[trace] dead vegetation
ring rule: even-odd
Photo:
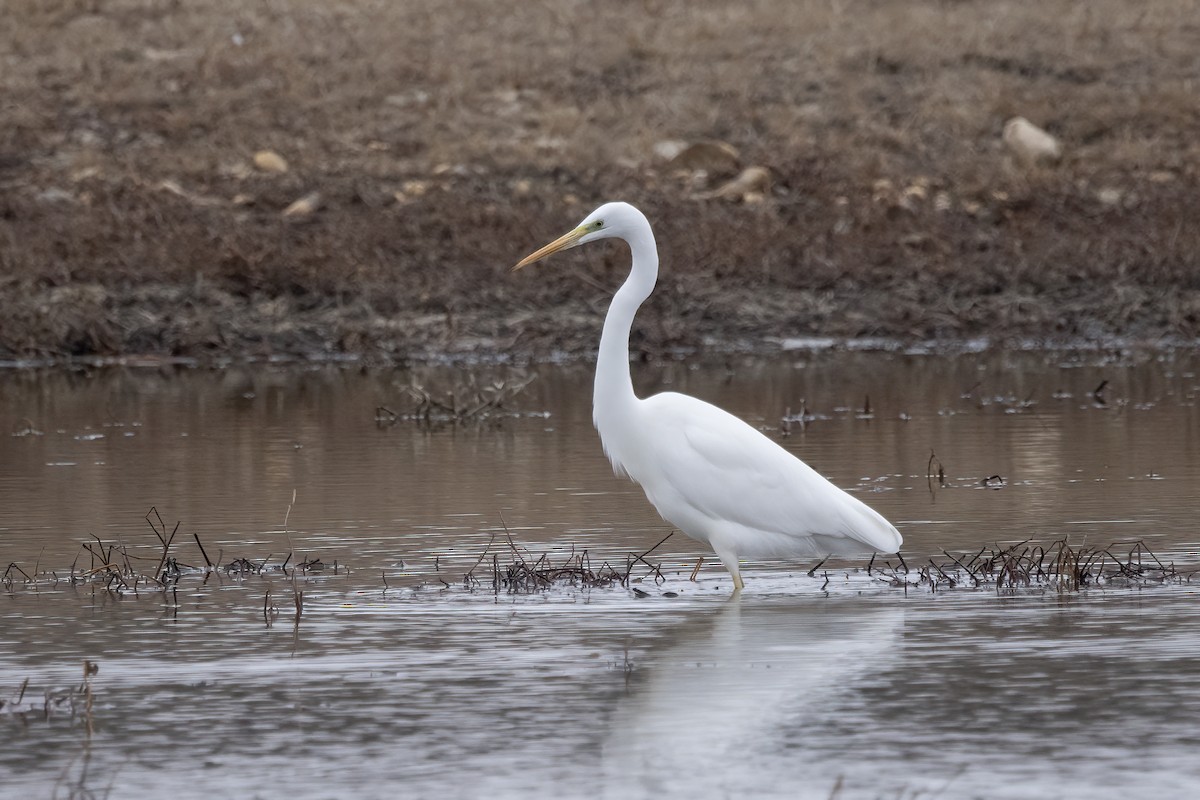
[[[946,589],[992,587],[998,592],[1026,589],[1051,589],[1061,592],[1073,592],[1096,587],[1136,587],[1189,582],[1197,571],[1179,569],[1173,562],[1163,563],[1142,541],[1098,547],[1085,545],[1073,546],[1063,538],[1047,545],[1025,542],[1004,546],[985,546],[973,554],[952,554],[944,551],[945,560],[930,558],[926,564],[909,567],[900,556],[894,565],[891,558],[873,558],[866,571],[889,585],[902,588],[921,587],[934,592]]]
[[[761,346],[769,335],[1194,337],[1200,334],[1200,289],[1193,269],[1200,233],[1191,216],[1200,175],[1193,7],[1189,0],[957,3],[714,2],[543,6],[519,4],[498,15],[490,3],[291,3],[15,0],[6,4],[0,43],[6,111],[0,150],[0,359],[145,353],[175,356],[365,354],[393,360],[440,354],[581,354],[593,349],[604,303],[623,272],[624,254],[612,247],[519,277],[506,274],[515,258],[568,228],[601,199],[628,199],[655,222],[664,254],[662,286],[639,319],[637,346],[654,354],[715,340]],[[1057,163],[1026,166],[1005,152],[1002,129],[1016,115],[1042,128],[1063,146]],[[698,167],[663,156],[663,141],[718,142],[728,163]],[[722,191],[750,169],[751,190]]]
[[[670,538],[669,534],[648,550],[640,554],[628,553],[623,572],[606,562],[594,567],[588,550],[577,552],[573,548],[561,561],[555,562],[555,556],[547,552],[535,554],[515,542],[505,526],[503,553],[493,550],[497,536],[493,534],[484,550],[462,580],[463,587],[470,591],[489,589],[495,594],[531,594],[552,589],[569,587],[589,589],[619,586],[630,588],[640,596],[646,595],[631,584],[649,579],[658,584],[665,582],[660,566],[647,561],[646,557]],[[635,574],[635,570],[644,570],[644,574]]]
[[[910,566],[901,555],[872,557],[865,570],[868,577],[896,588],[922,588],[934,592],[952,589],[993,589],[999,593],[1030,589],[1066,593],[1101,587],[1122,588],[1188,583],[1200,572],[1160,559],[1141,541],[1111,544],[1106,547],[1072,544],[1062,538],[1048,544],[1027,541],[1005,546],[985,546],[973,553],[950,553]],[[121,596],[154,593],[169,595],[172,608],[178,608],[177,588],[186,578],[199,578],[203,586],[211,579],[281,578],[289,584],[296,625],[304,611],[304,594],[298,579],[320,574],[349,575],[351,570],[335,561],[331,566],[309,556],[293,564],[291,553],[272,563],[273,554],[259,560],[242,557],[212,561],[197,537],[193,538],[205,563],[203,567],[181,562],[172,550],[180,523],[168,528],[154,507],[145,516],[162,548],[157,556],[136,555],[121,541],[105,542],[97,536],[81,544],[80,554],[89,558],[86,567],[77,559],[64,574],[41,569],[40,559],[29,572],[16,562],[10,563],[0,578],[0,584],[6,591],[54,589],[62,584],[88,587]],[[589,551],[535,552],[516,542],[505,526],[502,541],[496,532],[458,583],[468,592],[489,591],[496,595],[527,595],[563,588],[588,589],[627,588],[640,598],[648,595],[637,585],[649,582],[659,587],[668,581],[660,566],[647,558],[672,536],[670,532],[644,553],[627,552],[623,564],[595,563]],[[262,614],[268,628],[281,615],[272,581],[265,581]],[[432,574],[421,577],[417,589],[437,584],[451,590],[436,556]],[[820,575],[828,586],[830,575],[823,560],[806,572],[810,578]],[[382,574],[383,593],[391,589],[386,569]],[[700,559],[689,579],[694,582],[704,559]]]
[[[467,590],[489,589],[496,594],[530,594],[554,588],[571,587],[590,589],[622,585],[625,581],[624,575],[606,562],[597,567],[593,565],[588,551],[572,552],[558,563],[550,553],[534,554],[509,542],[510,547],[505,559],[501,559],[498,553],[491,554],[489,574],[479,575],[478,565],[464,575],[463,585]]]
[[[243,556],[226,559],[222,549],[213,561],[197,534],[192,536],[204,566],[183,561],[176,545],[180,522],[169,528],[155,507],[151,507],[145,518],[162,548],[157,556],[139,555],[139,548],[130,548],[122,540],[106,541],[95,535],[81,544],[79,554],[67,570],[42,570],[39,558],[29,572],[16,562],[9,563],[0,579],[0,584],[6,591],[54,589],[63,584],[100,590],[119,596],[139,597],[143,593],[169,594],[171,609],[179,608],[177,590],[184,578],[199,578],[202,586],[212,580],[278,577],[290,582],[295,608],[295,619],[298,625],[303,609],[303,591],[298,587],[297,578],[320,574],[330,568],[320,558],[307,556],[293,564],[293,554],[289,553],[273,562],[274,554],[252,560]],[[269,627],[279,613],[272,603],[272,589],[269,581],[265,587],[264,616]],[[348,574],[349,570],[335,561],[331,566],[332,574]]]

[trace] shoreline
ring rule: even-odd
[[[712,343],[700,348],[685,348],[653,355],[631,351],[631,362],[646,361],[666,362],[698,359],[701,363],[733,357],[762,360],[797,354],[815,355],[838,352],[891,354],[904,356],[955,357],[997,352],[1063,354],[1110,353],[1158,354],[1200,352],[1200,339],[1111,337],[1102,339],[1047,337],[1026,337],[917,340],[874,338],[800,337],[790,339]],[[437,366],[487,368],[492,367],[542,365],[574,366],[595,364],[595,351],[585,352],[558,352],[502,354],[498,352],[421,352],[395,358],[375,353],[351,353],[227,354],[202,356],[176,356],[139,353],[98,356],[65,356],[18,359],[0,358],[0,373],[31,370],[87,368],[103,369],[114,368],[153,369],[165,367],[187,369],[226,369],[250,364],[282,367],[337,366],[352,368],[401,368]]]

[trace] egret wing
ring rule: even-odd
[[[875,549],[894,552],[900,545],[899,535],[889,523],[862,502],[839,489],[821,475],[750,425],[715,406],[685,395],[668,393],[647,399],[645,409],[659,445],[653,456],[666,505],[672,500],[716,521],[763,533],[822,540],[824,550],[832,552],[845,550],[830,540],[847,539],[865,543]]]

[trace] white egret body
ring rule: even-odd
[[[523,259],[517,269],[564,249],[607,237],[627,241],[633,258],[630,275],[614,296],[603,327],[595,376],[593,418],[605,451],[616,470],[637,482],[662,517],[690,537],[709,544],[732,576],[736,591],[743,588],[738,558],[780,558],[899,551],[902,535],[880,514],[837,487],[750,425],[713,405],[686,395],[667,391],[641,400],[634,394],[629,365],[628,339],[635,313],[656,286],[659,256],[650,224],[640,211],[627,203],[607,203],[592,213],[573,231]]]

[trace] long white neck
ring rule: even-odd
[[[649,222],[639,213],[623,236],[631,249],[632,268],[629,276],[614,296],[604,323],[598,354],[593,397],[593,420],[609,454],[615,457],[619,432],[629,428],[620,424],[622,420],[628,421],[639,401],[633,391],[629,362],[629,337],[634,316],[640,306],[651,293],[657,280],[659,262],[656,245]]]

